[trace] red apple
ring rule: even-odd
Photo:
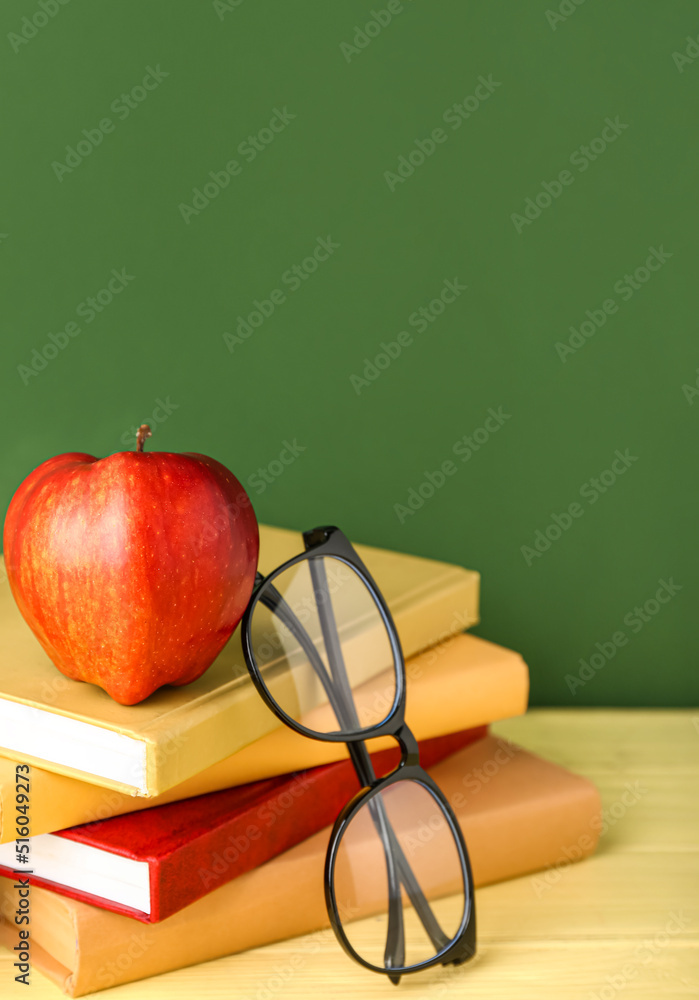
[[[185,685],[197,679],[213,661],[237,626],[252,592],[259,550],[258,524],[248,496],[235,476],[219,462],[198,453],[144,453],[142,443],[151,430],[145,424],[139,431],[137,451],[117,453],[101,459],[82,453],[63,454],[45,461],[24,480],[11,501],[4,527],[4,552],[10,585],[19,609],[56,667],[68,677],[99,685],[118,702],[130,705],[140,702],[164,684]]]

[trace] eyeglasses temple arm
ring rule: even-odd
[[[262,603],[277,615],[299,642],[322,684],[340,725],[349,728],[360,728],[350,693],[350,713],[356,721],[352,722],[345,715],[346,703],[342,704],[332,682],[329,678],[312,640],[290,607],[273,585],[268,585],[261,598]],[[447,939],[435,918],[427,900],[419,886],[385,813],[383,803],[379,802],[378,807],[382,820],[379,831],[386,851],[392,851],[398,863],[398,871],[412,904],[436,949],[440,950],[447,944]],[[363,742],[351,742],[346,744],[360,781],[366,788],[375,781],[376,777],[368,750]],[[372,812],[376,823],[378,819],[376,808]],[[396,898],[396,892],[391,892],[391,899]]]
[[[357,730],[361,728],[354,703],[332,607],[325,566],[323,560],[310,558],[309,565],[315,598],[329,665],[340,703],[341,715],[337,717],[343,729]],[[383,844],[387,869],[388,899],[388,924],[384,958],[385,968],[401,968],[405,963],[405,941],[401,895],[395,854],[392,850],[390,824],[381,800],[373,799],[370,803],[371,815]],[[370,784],[364,780],[375,776],[368,753],[364,760],[358,746],[348,745],[355,768],[363,784]]]
[[[341,717],[337,714],[341,711],[331,679],[328,675],[312,640],[287,603],[278,591],[273,585],[268,585],[260,599],[263,604],[276,615],[295,637],[304,651],[323,686],[325,692],[339,722]]]
[[[359,728],[343,662],[344,686],[337,667],[338,657],[329,655],[330,662],[335,664],[334,683],[328,675],[312,640],[292,610],[276,588],[270,584],[265,589],[260,599],[286,626],[302,647],[322,685],[341,728],[352,729]],[[387,967],[400,968],[404,963],[404,941],[403,918],[400,890],[400,882],[396,869],[396,856],[391,843],[388,820],[382,803],[375,804],[373,800],[370,804],[371,813],[383,844],[386,859],[389,890],[389,921],[385,957]],[[356,771],[362,784],[368,785],[376,778],[365,745],[347,744]],[[339,647],[336,652],[342,660]]]
[[[342,723],[356,730],[361,729],[348,679],[330,596],[324,562],[319,559],[310,559],[310,569],[323,637],[334,680],[338,685],[343,711],[346,717]],[[433,944],[437,951],[441,951],[449,942],[433,913],[405,856],[385,811],[384,803],[379,799],[374,799],[375,808],[385,849],[390,850],[394,857],[400,878],[404,885],[412,904]],[[368,786],[377,779],[365,743],[348,743],[350,753],[361,781]],[[396,895],[400,904],[400,895],[397,887],[388,882],[391,908]],[[403,936],[401,932],[401,950],[403,950]],[[389,925],[389,940],[393,936]],[[402,906],[400,906],[401,920],[402,927]]]

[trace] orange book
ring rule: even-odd
[[[335,761],[347,756],[344,744],[311,740],[280,724],[272,732],[163,793],[151,798],[136,797],[37,767],[31,769],[31,835],[38,835],[278,775]],[[444,735],[525,713],[527,705],[529,682],[527,667],[519,654],[475,636],[463,634],[439,644],[406,662],[407,690],[406,720],[418,740]],[[0,844],[14,839],[15,762],[0,756]],[[391,737],[370,742],[372,752],[396,745]],[[263,711],[272,715],[254,691]],[[180,752],[179,743],[173,742],[172,753]]]
[[[324,861],[330,830],[326,828],[266,864],[231,881],[158,924],[146,924],[36,887],[31,892],[32,967],[46,974],[71,996],[78,996],[313,931],[328,925],[323,886]],[[600,828],[601,806],[598,790],[588,781],[494,736],[487,735],[429,770],[448,797],[461,823],[469,850],[475,882],[479,886],[555,865],[568,857],[574,844],[577,857],[593,852]],[[0,925],[0,942],[11,949],[18,943],[17,929],[12,922],[17,905],[17,891],[9,880],[0,880],[0,910],[6,918]]]

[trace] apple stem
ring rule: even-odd
[[[140,454],[144,449],[144,444],[146,439],[152,436],[152,430],[148,424],[142,424],[137,431],[136,442],[137,440],[136,449]]]

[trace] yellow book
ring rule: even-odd
[[[338,760],[347,756],[345,744],[316,741],[304,737],[283,725],[225,759],[152,799],[135,797],[38,768],[31,768],[31,835],[37,835],[215,791]],[[526,712],[529,686],[528,668],[518,653],[472,635],[462,634],[437,645],[406,661],[406,721],[419,740],[477,727]],[[0,844],[15,840],[15,761],[0,757]],[[396,745],[391,737],[370,741],[371,752]]]
[[[197,681],[182,687],[163,687],[138,705],[122,706],[96,685],[67,678],[56,669],[21,616],[6,583],[0,587],[0,755],[131,795],[153,797],[210,767],[282,725],[264,704],[248,677],[238,629],[211,667]],[[392,612],[406,658],[478,622],[479,574],[458,566],[375,548],[357,546],[357,551],[373,575]],[[304,549],[301,533],[267,526],[260,526],[260,571],[265,574]]]

